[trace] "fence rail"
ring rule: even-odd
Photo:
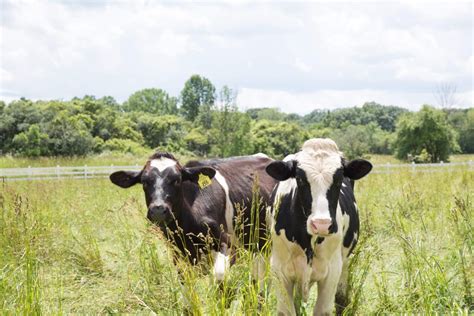
[[[35,180],[73,179],[82,179],[105,178],[114,171],[123,170],[140,170],[141,166],[137,165],[127,166],[86,166],[73,166],[39,167],[17,168],[0,168],[0,179],[4,181]],[[413,172],[445,172],[451,170],[457,170],[463,167],[467,167],[470,171],[474,169],[474,161],[447,163],[431,164],[380,164],[374,165],[372,174],[384,174],[395,173],[401,170],[409,170]]]

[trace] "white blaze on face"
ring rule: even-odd
[[[175,160],[164,157],[162,157],[158,159],[154,159],[150,161],[150,167],[158,169],[159,173],[170,167],[172,167],[176,166],[177,162]],[[165,195],[162,188],[163,182],[163,178],[158,176],[157,178],[156,176],[155,187],[155,200],[152,202],[157,205],[160,205],[164,203],[164,195]]]
[[[163,157],[159,159],[154,159],[150,161],[150,166],[159,170],[159,172],[161,172],[167,168],[171,167],[176,165],[177,162],[175,160],[164,157]]]
[[[298,153],[297,157],[300,167],[305,173],[308,182],[310,186],[312,200],[311,213],[308,218],[307,225],[308,233],[312,234],[314,231],[313,227],[311,223],[315,221],[321,223],[332,221],[329,209],[329,204],[327,198],[327,193],[331,186],[333,181],[333,176],[337,169],[341,168],[341,157],[339,151],[329,151],[320,149],[316,150],[312,150],[309,148]]]

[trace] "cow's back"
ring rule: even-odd
[[[265,207],[270,204],[270,194],[276,184],[276,180],[269,176],[265,171],[266,166],[273,160],[262,155],[256,155],[254,156],[234,157],[230,159],[201,161],[202,162],[190,162],[189,166],[204,165],[210,166],[217,170],[216,179],[221,186],[227,186],[228,197],[232,206],[231,222],[226,225],[231,234],[236,234],[237,238],[243,237],[244,244],[248,244],[251,235],[250,230],[258,224],[259,230],[259,246],[262,247],[266,239],[265,211]],[[253,198],[258,196],[259,199],[258,210],[254,209],[256,213],[252,214],[252,204]],[[254,187],[258,189],[258,192],[253,192]],[[244,226],[239,225],[243,222]],[[242,235],[242,228],[244,234]]]

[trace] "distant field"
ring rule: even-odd
[[[180,264],[183,274],[183,286],[179,281],[175,265],[171,262],[166,244],[160,235],[147,221],[142,189],[138,187],[126,190],[115,187],[106,179],[92,180],[25,181],[1,183],[0,204],[2,212],[0,220],[0,310],[7,314],[40,314],[155,313],[160,315],[181,314],[186,310],[192,314],[224,315],[255,314],[274,315],[275,298],[271,288],[264,291],[260,298],[250,276],[252,261],[248,253],[243,252],[236,266],[232,267],[222,294],[210,276],[186,265]],[[412,173],[408,171],[392,174],[372,174],[356,184],[356,195],[361,211],[361,241],[352,268],[352,290],[353,302],[348,310],[349,314],[384,314],[405,313],[428,314],[469,313],[474,311],[472,294],[474,229],[474,172],[465,166],[451,171],[431,173]],[[112,162],[117,164],[143,163],[143,157],[125,160],[97,157],[89,160],[60,160],[65,164],[108,164]],[[309,315],[316,295],[314,286],[311,302],[304,306]],[[380,164],[384,157],[376,156],[373,161]],[[19,164],[31,163],[24,159]]]
[[[58,165],[61,166],[82,166],[86,165],[91,166],[120,165],[143,165],[146,161],[146,159],[154,152],[150,151],[150,153],[146,155],[119,154],[113,153],[106,153],[98,155],[94,155],[83,157],[50,157],[28,158],[9,156],[11,155],[4,156],[0,156],[0,168],[22,168],[30,166],[33,167],[53,167]],[[175,156],[184,161],[191,159],[193,157],[178,155]]]
[[[130,154],[121,154],[107,153],[84,157],[52,157],[26,158],[10,156],[0,156],[0,168],[9,168],[38,167],[69,166],[81,166],[86,165],[91,166],[116,165],[143,165],[148,156],[152,154],[151,151],[148,155],[139,156]],[[389,155],[376,155],[372,154],[367,157],[373,164],[384,164],[388,163],[395,164],[406,163],[395,158]],[[474,161],[474,154],[462,154],[460,155],[451,155],[451,162],[470,161]],[[198,158],[188,156],[176,155],[182,162]]]

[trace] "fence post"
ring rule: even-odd
[[[84,178],[87,179],[87,165],[84,165]]]
[[[28,166],[28,180],[31,180],[32,179],[32,175],[31,166]]]
[[[416,166],[414,161],[412,161],[412,171],[413,173],[417,170],[415,170]]]
[[[59,180],[60,177],[60,167],[58,164],[56,167],[56,175]]]

